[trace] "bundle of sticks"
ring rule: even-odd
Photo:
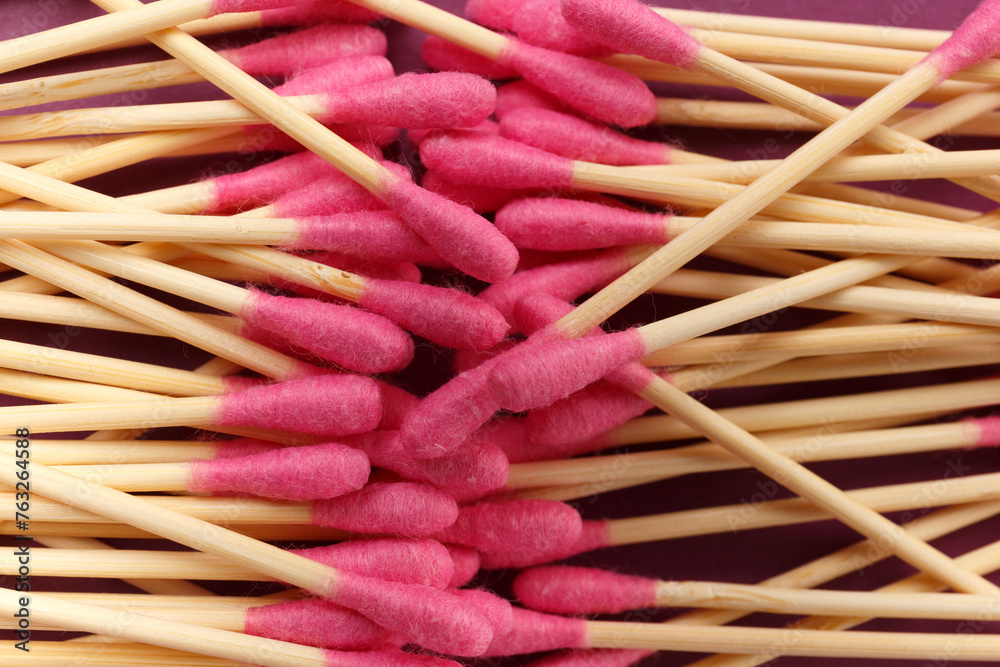
[[[1000,497],[991,448],[1000,444],[998,335],[1000,158],[995,110],[1000,104],[1000,0],[951,3],[947,8],[871,3],[803,10],[814,18],[766,18],[766,7],[666,9],[624,0],[174,0],[82,0],[49,5],[16,1],[0,42],[0,434],[2,665],[458,666],[484,663],[544,667],[765,664],[993,662],[1000,651],[996,528]]]

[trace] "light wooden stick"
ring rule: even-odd
[[[242,662],[221,658],[198,655],[193,653],[144,644],[118,641],[113,638],[101,643],[96,650],[82,647],[79,642],[31,640],[29,655],[14,647],[14,642],[4,642],[0,647],[0,666],[5,667],[28,666],[35,667],[62,667],[76,660],[86,659],[88,664],[97,667],[122,667],[129,665],[183,664],[187,667],[241,667]]]
[[[158,535],[126,524],[118,523],[79,523],[74,521],[60,522],[50,522],[33,521],[30,528],[34,536],[79,537],[110,539],[160,539]],[[230,530],[254,539],[269,542],[308,541],[325,542],[349,539],[342,531],[307,525],[235,523],[223,525]],[[13,521],[0,523],[0,535],[15,535],[22,534]]]

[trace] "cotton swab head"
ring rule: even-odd
[[[378,650],[362,651],[341,651],[327,650],[324,655],[325,661],[324,667],[461,667],[458,662],[442,657],[413,653],[392,648],[383,648]]]
[[[381,398],[378,383],[367,377],[348,375],[326,375],[278,383],[222,396],[215,420],[219,425],[238,426],[257,426],[277,430],[324,435],[341,435],[365,432],[376,427],[381,417]]]
[[[542,613],[515,607],[513,613],[513,623],[510,631],[504,637],[495,637],[484,655],[490,657],[521,655],[556,649],[573,648],[588,648],[585,619],[566,617]]]
[[[291,549],[292,552],[338,569],[369,577],[403,583],[424,585],[442,589],[448,588],[454,576],[454,563],[450,551],[437,541],[424,539],[379,538],[350,540],[330,545],[303,549]]]
[[[494,116],[501,121],[509,113],[515,110],[525,108],[545,109],[565,113],[569,113],[569,107],[554,96],[523,80],[517,80],[502,84],[497,90],[497,101]]]
[[[511,629],[513,621],[513,610],[510,602],[484,589],[470,588],[472,589],[460,589],[451,591],[456,597],[473,605],[491,624],[494,636],[503,636]]]
[[[357,304],[373,312],[382,314],[414,333],[446,347],[465,350],[486,350],[497,344],[507,334],[508,326],[502,314],[489,304],[461,290],[440,288],[434,286],[394,281],[369,280]]]
[[[385,209],[386,205],[361,186],[342,174],[331,174],[312,181],[282,195],[274,200],[270,205],[276,216],[296,219],[360,211]]]
[[[418,283],[422,280],[421,269],[412,262],[388,261],[375,260],[341,253],[333,251],[317,251],[306,254],[310,260],[360,275],[364,277],[388,280],[401,280]]]
[[[532,568],[519,573],[512,584],[516,598],[530,608],[539,611],[568,615],[613,614],[636,609],[657,607],[657,580],[611,572],[594,568],[562,566],[546,566]]]
[[[588,58],[601,58],[613,54],[614,50],[589,38],[568,24],[562,14],[559,0],[525,0],[514,13],[511,28],[518,37],[533,45]]]
[[[492,639],[492,626],[473,606],[448,592],[428,587],[398,584],[341,572],[337,577],[334,601],[357,611],[384,627],[392,628],[405,638],[425,648],[447,654],[461,656],[477,656],[483,654]]]
[[[375,12],[343,0],[332,2],[325,0],[308,0],[286,7],[261,11],[261,20],[264,25],[271,26],[286,26],[313,25],[319,23],[367,23],[377,21],[384,18]]]
[[[299,236],[288,248],[293,249],[332,251],[374,260],[401,262],[432,263],[441,261],[436,252],[391,210],[372,210],[298,218]]]
[[[489,134],[498,135],[500,131],[499,123],[491,119],[485,119],[482,123],[470,128],[463,128],[464,131],[484,132]],[[413,145],[419,148],[421,141],[433,130],[421,129],[411,129],[407,131],[407,135]]]
[[[473,548],[461,545],[447,544],[446,547],[452,559],[454,567],[453,577],[449,583],[448,588],[458,588],[466,585],[473,579],[480,569],[480,559],[479,552]]]
[[[284,500],[303,501],[334,497],[360,489],[367,482],[370,471],[370,463],[364,453],[343,445],[332,443],[314,446],[284,448],[248,456],[220,460],[196,461],[191,464],[189,490],[197,492],[231,491]]]
[[[273,89],[276,93],[285,96],[312,95],[391,79],[395,74],[392,64],[387,58],[380,56],[360,56],[358,57],[341,59],[316,67],[301,71]]]
[[[361,533],[394,535],[410,537],[425,537],[435,534],[453,524],[458,516],[458,509],[455,500],[447,493],[429,485],[409,482],[372,482],[358,491],[335,498],[313,503],[313,524]]]
[[[360,650],[384,647],[387,643],[401,645],[404,641],[395,634],[358,613],[321,598],[308,598],[304,599],[247,608],[243,632],[251,635],[324,648],[348,650]]]
[[[589,0],[561,0],[562,12],[568,23],[596,41],[623,53],[640,55],[649,59],[670,64],[685,69],[691,69],[701,49],[700,43],[673,23],[659,15],[646,6],[632,0],[603,0],[596,2]]]
[[[1000,51],[1000,4],[994,0],[983,0],[942,45],[929,54],[926,60],[933,63],[939,74],[939,81],[943,81],[951,77],[954,73],[983,61]]]
[[[522,190],[512,189],[490,188],[453,183],[449,181],[433,170],[427,170],[423,176],[422,181],[423,187],[461,205],[466,206],[479,213],[487,213],[496,211],[503,207],[506,203],[529,194]]]
[[[607,521],[597,521],[587,520],[582,522],[580,537],[574,542],[557,545],[547,551],[529,550],[531,549],[484,551],[480,553],[482,569],[488,570],[529,567],[553,562],[610,545]]]
[[[338,59],[365,56],[385,56],[387,48],[387,39],[382,31],[368,25],[332,24],[323,24],[275,37],[241,47],[220,52],[229,60],[246,72],[258,76],[276,76],[292,74],[301,70],[317,67]]]
[[[511,38],[498,61],[518,71],[524,79],[552,94],[577,111],[606,122],[625,127],[634,127],[649,124],[656,116],[656,100],[649,88],[638,78],[602,63],[536,47]]]
[[[287,0],[212,0],[210,7],[210,15],[229,13],[261,12],[288,7],[291,3]]]
[[[571,159],[611,165],[626,165],[665,164],[670,162],[671,147],[661,144],[632,138],[613,130],[605,125],[585,120],[575,116],[546,109],[522,108],[507,111],[500,122],[501,136]]]
[[[379,430],[394,431],[399,429],[405,417],[419,402],[419,398],[406,390],[386,382],[381,382],[380,387],[382,394],[382,418],[378,426]]]
[[[451,42],[430,34],[423,42],[421,46],[421,54],[425,63],[434,70],[442,71],[463,72],[480,76],[493,81],[517,78],[518,74],[515,70],[493,60],[485,58]]]
[[[513,347],[515,345],[519,343],[518,339],[507,337],[495,346],[487,350],[479,352],[460,351],[455,354],[452,360],[452,368],[456,374],[461,374],[478,366],[482,363]]]
[[[464,9],[465,16],[470,20],[484,26],[503,31],[512,31],[514,16],[518,8],[523,4],[524,0],[467,0]]]
[[[498,359],[490,374],[489,384],[495,400],[504,408],[517,412],[523,412],[550,404],[588,385],[624,364],[640,359],[647,351],[641,334],[635,328],[611,335],[551,342],[528,349],[518,348]]]
[[[254,291],[237,316],[344,368],[365,373],[386,372],[405,368],[412,359],[414,350],[412,339],[406,332],[383,317],[349,306],[343,306],[310,299],[274,296]]]
[[[471,546],[481,551],[513,550],[536,553],[546,553],[576,543],[581,535],[582,525],[579,512],[564,503],[544,500],[519,500],[506,502],[483,502],[462,507],[454,525],[437,534],[436,538],[441,541]]]

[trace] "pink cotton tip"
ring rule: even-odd
[[[517,450],[527,442],[524,418],[520,417],[505,417],[492,420],[483,426],[474,434],[474,438],[492,443],[507,455],[509,461],[513,462],[510,453]]]
[[[1000,0],[983,0],[945,42],[927,56],[926,60],[934,63],[939,73],[939,81],[946,80],[959,71],[991,57],[1000,50]]]
[[[382,419],[379,424],[378,428],[387,431],[394,431],[400,428],[407,414],[416,407],[420,400],[417,396],[403,389],[383,381],[380,385],[382,393]]]
[[[395,281],[369,280],[357,304],[371,311],[381,314],[412,332],[435,343],[451,348],[466,350],[483,350],[491,348],[502,340],[507,333],[508,325],[502,314],[489,304],[461,290]]]
[[[388,42],[383,32],[371,26],[353,24],[324,24],[263,40],[249,45],[223,52],[225,57],[249,74],[257,76],[287,76],[299,71],[323,65],[332,61],[344,58],[366,56],[385,56]]]
[[[346,0],[301,0],[294,5],[287,7],[262,12],[261,20],[265,26],[285,26],[312,25],[320,23],[366,23],[380,20],[384,17],[374,11],[366,9]]]
[[[221,396],[215,422],[221,425],[236,426],[255,426],[278,430],[326,435],[340,435],[365,432],[376,427],[381,417],[381,398],[378,384],[370,378],[352,375],[324,375],[287,381],[245,391]]]
[[[573,161],[509,139],[480,133],[441,131],[432,133],[423,140],[420,149],[421,160],[426,166],[452,182],[507,189],[520,188],[571,187],[573,179]]]
[[[393,535],[411,537],[425,537],[436,533],[453,524],[459,514],[455,500],[445,492],[428,485],[409,482],[374,482],[353,493],[331,499],[319,501],[313,504],[312,518],[313,524],[361,533]]]
[[[387,262],[331,251],[317,251],[304,254],[309,260],[369,278],[375,278],[389,280],[405,280],[411,282],[420,282],[422,278],[421,269],[411,262]],[[293,285],[284,285],[272,278],[272,283],[285,289],[291,289],[297,292],[297,287]],[[323,293],[325,298],[330,298],[329,294]]]
[[[395,211],[447,261],[469,276],[491,283],[504,280],[512,274],[518,263],[518,251],[495,226],[469,208],[442,197],[402,179],[397,179],[385,186],[379,198]]]
[[[381,148],[386,148],[401,138],[401,129],[389,126],[372,124],[331,124],[326,127],[346,140],[353,142],[366,142]]]
[[[516,80],[504,84],[498,87],[496,108],[493,114],[497,119],[501,120],[512,111],[523,108],[545,109],[560,112],[568,112],[568,106],[555,97],[524,80]]]
[[[515,607],[513,611],[513,622],[511,630],[502,637],[495,637],[484,655],[490,657],[520,655],[565,648],[588,648],[587,640],[586,621],[582,619],[550,615]]]
[[[623,53],[635,54],[686,69],[692,69],[702,45],[672,22],[635,0],[561,0],[563,14],[569,24],[597,41]]]
[[[513,18],[518,8],[523,4],[524,0],[467,0],[464,9],[464,14],[469,20],[484,26],[498,30],[509,31],[513,26]]]
[[[608,165],[650,165],[669,163],[670,147],[662,144],[631,138],[614,130],[603,124],[588,121],[573,115],[542,109],[522,108],[505,113],[501,124],[501,135],[531,146],[572,159]]]
[[[562,566],[543,566],[522,571],[513,582],[514,595],[526,606],[537,611],[570,615],[615,614],[630,610],[657,607],[656,589],[658,580],[622,574],[593,568]]]
[[[195,492],[209,492],[226,491],[242,493],[268,498],[296,501],[306,501],[335,497],[360,489],[367,482],[371,464],[363,453],[343,445],[330,443],[316,446],[289,447],[247,456],[221,460],[195,461],[190,464],[188,490]]]
[[[477,75],[459,72],[438,72],[426,74],[406,73],[393,78],[362,85],[336,89],[327,99],[327,119],[342,123],[375,123],[405,128],[437,128],[474,127],[486,119],[495,108],[496,89],[485,79]]]
[[[1000,417],[996,416],[988,416],[990,417],[970,419],[965,422],[978,429],[978,437],[976,443],[970,448],[991,447],[995,447],[1000,446]]]
[[[597,382],[566,398],[532,411],[525,419],[528,440],[540,446],[533,450],[537,455],[546,459],[561,458],[569,453],[578,454],[590,450],[589,443],[602,447],[594,439],[609,430],[645,413],[653,407],[649,402],[632,392],[606,382]]]
[[[513,621],[513,610],[510,602],[486,590],[474,589],[460,589],[451,591],[456,597],[471,604],[490,622],[493,628],[494,636],[503,636],[511,629]]]
[[[257,12],[287,7],[294,4],[295,0],[212,0],[209,16],[226,13],[236,13]]]
[[[519,189],[491,188],[480,186],[452,183],[433,170],[427,170],[422,179],[422,184],[424,188],[459,204],[466,206],[479,213],[487,213],[496,211],[511,200],[525,196],[527,192]]]
[[[547,655],[531,662],[528,667],[632,667],[648,656],[652,655],[655,651],[643,649],[594,649],[588,650],[563,651]]]
[[[488,570],[529,567],[557,561],[596,549],[609,546],[608,530],[606,521],[583,521],[580,536],[577,541],[571,544],[563,544],[548,551],[516,550],[481,552],[481,565],[483,569]]]
[[[292,247],[300,249],[329,250],[374,260],[423,263],[439,261],[437,253],[394,212],[387,210],[370,210],[302,218],[298,220],[300,232]]]
[[[457,351],[453,357],[452,362],[452,368],[456,374],[461,374],[478,366],[482,363],[510,349],[521,341],[510,337],[502,339],[497,345],[487,350],[481,351]]]
[[[309,598],[248,608],[246,612],[243,631],[250,635],[323,648],[359,650],[381,647],[398,641],[393,633],[358,613],[321,598]]]
[[[655,97],[643,81],[635,76],[600,62],[533,46],[512,38],[499,58],[500,62],[517,70],[525,80],[550,93],[575,110],[602,121],[623,127],[634,127],[649,124],[656,117],[657,105]]]
[[[409,335],[384,317],[349,306],[344,306],[311,299],[274,296],[254,291],[239,313],[239,317],[282,337],[290,342],[346,369],[364,373],[390,372],[405,368],[413,358],[414,344]]]
[[[482,498],[503,488],[507,481],[509,470],[509,462],[505,453],[494,444],[483,441],[470,440],[444,456],[431,459],[420,459],[413,462],[412,469],[418,474],[420,479],[448,491],[458,502],[468,502]]]
[[[547,405],[587,386],[620,366],[639,359],[647,353],[641,333],[636,329],[629,329],[615,334],[552,342],[525,349],[512,350],[494,365],[490,374],[489,385],[495,399],[502,407],[518,413]]]
[[[512,29],[519,38],[532,45],[589,58],[605,57],[613,54],[614,50],[593,40],[568,24],[562,14],[559,0],[526,0],[516,11],[513,18]]]
[[[582,523],[578,512],[564,503],[554,501],[529,499],[504,502],[484,502],[462,507],[454,524],[436,536],[441,541],[471,546],[481,551],[515,550],[538,553],[543,553],[575,543],[580,537]]]
[[[517,72],[493,60],[486,58],[442,38],[430,35],[423,42],[421,46],[421,54],[425,63],[434,70],[442,71],[461,72],[478,75],[490,80],[499,80],[517,78]]]
[[[458,656],[478,656],[484,652],[492,639],[493,632],[490,623],[471,605],[444,591],[424,586],[407,585],[363,577],[348,573],[340,573],[337,578],[337,586],[333,598],[335,602],[356,610],[382,626],[393,629],[410,641],[427,649]]]
[[[458,588],[467,584],[473,579],[478,572],[480,567],[480,559],[479,552],[473,548],[461,545],[454,545],[445,545],[449,552],[453,560],[454,570],[453,576],[448,588]]]
[[[517,325],[514,315],[515,307],[520,300],[531,294],[543,293],[565,301],[572,301],[582,295],[600,288],[617,278],[631,267],[627,254],[619,250],[611,250],[580,259],[546,265],[516,273],[506,281],[489,287],[479,294],[479,298],[497,308],[513,328]]]
[[[573,311],[574,307],[571,303],[542,292],[530,294],[519,300],[515,306],[513,315],[518,327],[524,334],[529,336],[556,322]],[[592,332],[599,332],[601,329],[596,329]]]
[[[372,194],[343,174],[325,176],[314,180],[277,198],[271,205],[276,217],[303,218],[369,210],[385,209],[385,205]]]
[[[628,210],[585,201],[552,197],[537,197],[511,201],[498,211],[495,218],[497,227],[519,248],[552,251],[575,251],[647,243],[654,244],[666,242],[666,234],[670,216]]]
[[[214,442],[214,459],[228,459],[253,455],[285,448],[282,444],[254,438],[239,438],[230,440],[219,440]]]
[[[218,176],[211,180],[213,200],[204,212],[217,212],[236,207],[241,208],[250,208],[262,205],[277,197],[333,171],[333,167],[323,159],[313,153],[304,151],[295,153],[264,164],[246,171]]]
[[[326,651],[325,656],[325,667],[462,667],[459,663],[449,659],[435,656],[412,653],[400,650],[383,648],[379,650],[349,652],[345,651]]]
[[[391,79],[395,75],[391,62],[383,56],[362,56],[360,57],[343,59],[302,71],[274,88],[274,92],[284,96],[314,95],[347,89],[354,87]]]
[[[456,376],[426,397],[406,417],[400,430],[400,438],[406,452],[416,458],[427,458],[440,457],[460,446],[499,410],[488,389],[487,384],[491,362],[487,362],[472,370]]]
[[[466,131],[482,132],[488,134],[495,135],[499,135],[500,131],[499,123],[491,119],[487,119],[477,125],[469,128],[462,128]],[[411,129],[407,131],[407,135],[413,145],[418,148],[424,138],[435,130],[423,129]]]
[[[366,540],[351,540],[331,545],[304,549],[292,549],[292,553],[320,562],[334,568],[373,578],[409,584],[419,584],[443,589],[448,587],[454,575],[454,564],[448,549],[435,540],[418,540],[383,538]]]

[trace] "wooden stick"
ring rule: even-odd
[[[32,442],[31,451],[32,460],[49,466],[157,463],[182,462],[194,459],[215,459],[219,441],[207,440],[125,440],[111,441],[40,439]],[[15,439],[0,441],[0,446],[5,453],[15,452]]]
[[[126,524],[118,523],[104,523],[50,522],[33,521],[30,528],[34,536],[80,537],[115,539],[160,539],[158,535]],[[349,538],[343,532],[316,526],[305,525],[240,523],[228,524],[221,524],[234,532],[259,540],[269,542],[286,541],[310,541],[319,542],[340,540]],[[0,522],[0,535],[14,535],[23,534],[13,521]]]
[[[33,667],[63,667],[75,660],[86,659],[88,664],[97,667],[123,667],[127,665],[158,665],[171,664],[192,667],[240,667],[241,661],[198,655],[193,653],[143,644],[119,642],[113,639],[102,642],[97,650],[81,647],[79,642],[55,641],[42,641],[33,639],[30,645],[31,653],[27,654],[14,647],[14,642],[0,643],[0,667],[12,667],[29,665]]]

